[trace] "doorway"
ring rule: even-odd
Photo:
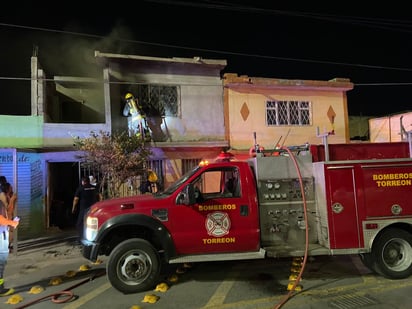
[[[48,162],[48,183],[47,210],[48,227],[52,227],[55,226],[63,230],[71,229],[75,228],[76,215],[71,212],[74,194],[79,184],[80,175],[79,168],[79,162]]]

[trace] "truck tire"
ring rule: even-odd
[[[362,253],[361,255],[360,253],[360,258],[364,265],[373,272],[379,275],[383,276],[383,275],[379,270],[377,267],[376,261],[374,255],[371,253]]]
[[[404,230],[396,228],[390,228],[382,232],[375,241],[372,248],[372,257],[370,261],[378,274],[390,279],[403,279],[412,275],[412,234]]]
[[[110,255],[106,269],[108,278],[112,286],[119,291],[125,294],[135,293],[145,291],[153,288],[160,276],[160,259],[158,254],[154,247],[146,240],[137,238],[131,239],[122,242],[114,248]]]

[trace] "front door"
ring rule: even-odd
[[[246,186],[246,179],[240,177],[236,167],[227,167],[220,169],[210,169],[204,172],[192,182],[195,187],[197,198],[196,204],[190,206],[184,205],[175,205],[171,211],[170,216],[173,227],[174,240],[179,255],[186,254],[218,253],[255,251],[259,250],[259,234],[257,208],[253,196],[249,196],[242,186]]]

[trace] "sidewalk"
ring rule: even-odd
[[[49,247],[51,247],[56,244],[63,244],[72,243],[74,244],[77,238],[77,233],[75,229],[67,230],[62,230],[58,228],[49,228],[42,237],[33,238],[26,240],[18,240],[17,245],[17,250],[13,250],[10,254],[16,256],[24,254],[28,251],[43,249]]]
[[[49,266],[53,263],[58,263],[63,262],[68,259],[82,263],[87,263],[86,259],[81,256],[81,246],[77,242],[77,235],[72,231],[59,231],[57,232],[52,232],[43,237],[18,242],[17,250],[14,250],[10,253],[6,267],[5,274],[6,281],[12,281],[18,277],[39,269]]]

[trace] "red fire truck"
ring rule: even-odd
[[[200,164],[162,192],[156,194],[127,197],[102,201],[92,206],[85,221],[85,236],[82,240],[84,257],[94,262],[102,255],[108,256],[107,267],[107,276],[113,287],[124,293],[133,293],[152,289],[158,282],[162,265],[168,264],[210,261],[327,255],[360,254],[365,265],[378,274],[391,279],[401,279],[412,275],[412,171],[411,142],[339,144],[328,144],[325,137],[323,144],[294,147],[283,147],[275,152],[259,152],[258,146],[254,157],[242,161],[233,159]]]

